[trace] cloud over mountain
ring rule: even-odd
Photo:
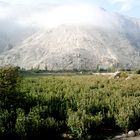
[[[110,67],[115,67],[122,66],[130,68],[139,67],[140,65],[140,58],[137,52],[140,52],[140,21],[134,18],[127,17],[114,13],[109,12],[102,8],[99,8],[93,5],[73,4],[75,5],[57,5],[53,6],[48,10],[45,9],[38,12],[29,11],[27,16],[25,12],[23,17],[18,17],[22,12],[17,14],[16,18],[15,23],[22,28],[29,29],[29,27],[36,27],[36,32],[28,37],[22,42],[9,50],[4,51],[0,56],[0,65],[12,64],[17,65],[21,67],[29,69],[33,67],[38,67],[41,69],[48,68],[49,70],[80,69],[94,69],[98,66],[105,68]]]

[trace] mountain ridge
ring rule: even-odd
[[[11,49],[0,54],[0,64],[1,66],[9,64],[20,66],[22,68],[28,69],[35,68],[53,70],[71,70],[75,69],[90,70],[95,69],[98,67],[102,68],[115,67],[122,67],[131,68],[140,67],[140,58],[139,54],[140,50],[140,20],[128,17],[113,13],[110,13],[106,11],[101,9],[96,9],[100,11],[98,16],[96,15],[95,17],[99,17],[98,21],[96,21],[92,24],[83,22],[82,24],[76,23],[66,23],[50,28],[38,31],[25,39],[22,43]],[[105,17],[102,19],[103,15]],[[99,20],[101,22],[98,24]]]

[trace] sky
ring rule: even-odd
[[[92,5],[93,4],[94,4],[105,9],[109,11],[118,12],[118,13],[132,17],[140,18],[140,0],[0,0],[2,2],[6,2],[12,4],[18,4],[31,6],[35,5],[48,4],[48,3],[51,4],[60,4],[58,5],[73,3],[87,3]]]
[[[13,32],[15,28],[19,26],[20,27],[31,27],[39,29],[45,29],[55,27],[66,24],[66,25],[71,24],[77,25],[90,24],[102,27],[108,28],[117,27],[120,23],[118,19],[118,13],[124,15],[131,17],[134,17],[140,19],[140,0],[0,0],[0,30],[4,30],[8,29],[8,32],[10,27]]]

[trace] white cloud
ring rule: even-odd
[[[133,9],[137,6],[140,6],[140,0],[109,0],[111,3],[120,5],[120,12],[125,12],[129,11]]]
[[[107,12],[94,6],[93,3],[87,4],[83,3],[79,2],[72,2],[68,4],[61,3],[60,5],[49,4],[29,5],[10,4],[6,6],[0,4],[0,19],[9,19],[15,23],[21,26],[26,27],[31,26],[36,27],[40,27],[44,28],[53,27],[63,24],[94,24],[98,26],[110,27],[113,24],[117,24],[115,19]],[[120,11],[127,11],[135,6],[134,1],[138,4],[139,0],[107,0],[112,3],[121,5]],[[11,0],[13,3],[13,1],[17,2],[19,0]],[[40,0],[41,3],[45,0]],[[110,21],[110,25],[109,26],[108,21]],[[29,1],[31,2],[32,1],[33,3],[33,0]],[[8,1],[10,0],[5,0]],[[65,0],[68,1],[70,0]],[[10,22],[9,25],[10,27]]]
[[[12,22],[19,24],[21,26],[37,26],[36,23],[37,25],[36,21],[39,21],[41,16],[44,15],[45,15],[55,7],[57,6],[55,5],[48,4],[46,5],[40,5],[34,6],[28,5],[24,6],[26,5],[9,4],[5,5],[1,4],[1,1],[0,3],[0,23],[3,20],[8,20],[8,23],[10,20],[12,24]],[[10,27],[10,22],[9,25]]]
[[[67,25],[78,25],[90,24],[101,27],[107,28],[111,28],[112,26],[112,24],[117,24],[115,19],[114,16],[110,16],[110,14],[104,10],[92,5],[92,6],[88,4],[74,4],[71,5],[64,5],[55,7],[55,8],[48,11],[44,11],[46,10],[39,12],[39,11],[31,13],[30,16],[27,16],[19,18],[17,22],[21,25],[26,26],[31,25],[33,26],[45,28],[56,27],[60,25],[66,24]],[[108,24],[108,21],[110,21],[110,24]]]
[[[133,6],[129,4],[125,4],[121,6],[120,12],[126,12],[132,9],[133,7]]]
[[[25,27],[31,26],[36,27],[48,28],[49,27],[55,27],[64,24],[93,24],[99,26],[109,27],[110,25],[106,24],[109,23],[106,21],[110,20],[111,22],[115,21],[108,13],[102,9],[96,7],[96,6],[88,4],[75,3],[71,4],[51,5],[29,6],[19,5],[15,5],[11,4],[6,11],[5,6],[0,13],[5,13],[2,15],[0,15],[0,18],[6,18],[11,20],[11,22],[13,21],[19,25]]]

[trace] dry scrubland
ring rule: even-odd
[[[17,80],[17,78],[15,75],[15,82],[22,83],[17,87],[13,88],[12,93],[9,89],[13,87],[7,88],[7,91],[3,90],[2,86],[8,87],[8,82],[4,82],[11,79],[4,78],[1,73],[0,81],[1,87],[1,94],[6,96],[1,96],[0,105],[1,105],[0,112],[0,134],[1,138],[14,137],[21,139],[28,139],[39,138],[42,136],[49,139],[55,139],[56,137],[61,139],[65,138],[70,139],[104,139],[108,136],[115,134],[115,132],[126,132],[131,129],[135,130],[140,127],[140,76],[134,75],[126,80],[127,75],[123,73],[120,78],[113,79],[113,78],[110,79],[108,75],[93,75],[85,76],[87,75],[75,76],[53,76],[31,77],[25,77],[21,80]]]

